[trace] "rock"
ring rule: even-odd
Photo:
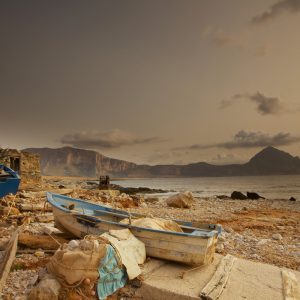
[[[247,192],[247,198],[252,200],[265,199],[265,198],[254,192]]]
[[[233,193],[232,191],[231,198],[231,199],[236,200],[246,200],[247,198],[247,196],[242,193],[238,191],[234,191]]]
[[[250,257],[250,258],[258,260],[260,259],[260,256],[257,254],[252,254]]]
[[[274,240],[282,240],[282,238],[281,234],[277,233],[275,234],[273,234],[272,237]]]
[[[71,240],[68,244],[68,248],[71,250],[79,247],[79,242],[76,240]]]
[[[58,300],[59,293],[61,286],[61,285],[57,279],[50,275],[46,275],[39,283],[35,288],[33,288],[28,297],[28,300]]]
[[[44,257],[45,255],[46,254],[42,251],[37,251],[33,254],[37,257]]]
[[[296,198],[292,197],[291,196],[289,200],[292,201],[296,201]]]
[[[224,247],[225,248],[223,243],[218,243],[216,247],[216,252],[218,253],[222,253],[224,251]]]
[[[166,200],[167,204],[169,207],[182,208],[191,208],[192,204],[196,203],[191,192],[186,192],[184,193],[179,193],[171,196]]]
[[[233,233],[234,231],[231,227],[227,226],[223,226],[224,231],[226,231],[228,233]]]
[[[269,241],[269,239],[262,239],[257,242],[257,246],[261,246],[267,244]]]

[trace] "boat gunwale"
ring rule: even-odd
[[[202,231],[204,235],[192,235],[191,233],[179,232],[168,231],[162,230],[158,230],[150,228],[141,227],[128,224],[124,224],[117,222],[105,220],[102,220],[91,215],[87,215],[83,213],[76,211],[76,213],[73,213],[68,209],[58,204],[58,202],[53,199],[53,195],[55,197],[62,198],[68,201],[74,201],[78,203],[89,204],[86,206],[99,207],[104,207],[103,212],[105,215],[105,210],[110,211],[124,211],[120,210],[117,210],[88,202],[79,199],[75,199],[70,197],[54,193],[46,192],[47,199],[49,203],[58,209],[64,212],[68,215],[75,217],[83,217],[83,220],[86,219],[85,221],[89,222],[94,222],[95,224],[100,223],[104,223],[118,226],[130,229],[143,230],[156,233],[172,235],[202,239],[206,239],[211,238],[215,236],[217,237],[219,233],[218,230],[213,229],[210,231],[206,232],[200,228],[197,231],[201,232]],[[176,219],[172,221],[178,222]],[[91,218],[93,220],[87,220]],[[135,214],[130,214],[133,216]],[[128,217],[130,216],[128,213]]]
[[[0,164],[0,168],[2,168],[5,172],[11,176],[13,177],[9,177],[6,179],[16,179],[20,180],[20,178],[19,174],[15,171],[8,167],[3,164]]]

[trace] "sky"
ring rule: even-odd
[[[1,106],[0,129],[0,146],[21,149],[29,147],[49,147],[54,148],[66,146],[95,150],[107,156],[144,164],[182,164],[204,161],[216,164],[239,163],[245,162],[264,147],[271,145],[295,155],[300,155],[300,0],[88,0],[84,1],[72,0],[0,0],[0,102]]]

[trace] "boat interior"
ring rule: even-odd
[[[108,207],[102,206],[81,200],[77,199],[70,198],[66,196],[52,194],[48,193],[48,199],[50,203],[52,202],[56,206],[60,206],[60,208],[73,214],[80,217],[84,221],[95,219],[103,220],[116,223],[127,224],[131,224],[132,220],[148,217],[150,217],[145,215],[122,210],[115,209]],[[199,223],[189,222],[178,220],[172,220],[177,223],[183,232],[192,235],[201,236],[210,232],[215,231],[221,234],[221,226],[214,224],[203,224]]]

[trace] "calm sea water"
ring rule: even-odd
[[[235,190],[243,192],[256,192],[269,199],[288,199],[292,196],[300,200],[300,175],[283,175],[281,176],[252,176],[230,177],[204,177],[182,178],[159,178],[137,179],[128,179],[113,181],[113,183],[126,187],[146,187],[158,189],[162,189],[175,192],[184,191],[191,191],[195,196],[206,197],[224,194],[229,195]]]

